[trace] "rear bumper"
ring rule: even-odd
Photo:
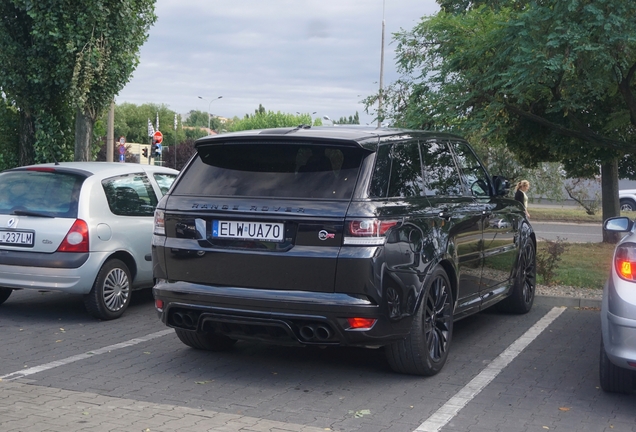
[[[380,313],[380,307],[368,299],[341,293],[322,293],[299,291],[265,290],[246,288],[222,287],[158,280],[153,290],[155,298],[164,301],[164,307],[159,313],[162,322],[171,327],[194,331],[213,331],[236,339],[261,341],[286,345],[323,345],[380,346],[405,337],[410,328],[411,318],[392,321]],[[371,329],[350,329],[347,318],[376,318],[375,323]]]
[[[5,260],[0,259],[0,286],[15,289],[33,289],[65,292],[75,294],[87,294],[91,290],[97,274],[107,256],[107,253],[99,253],[81,254],[83,259],[78,267],[74,268],[62,265],[58,267],[59,261],[64,260],[64,254],[58,253],[55,258],[48,261],[46,266],[42,259],[37,260],[37,266],[34,261],[30,263],[26,259],[18,265],[14,263],[7,264]],[[68,260],[77,263],[77,254],[68,254]]]
[[[617,289],[611,276],[605,286],[602,303],[601,312],[602,335],[604,347],[607,355],[611,362],[619,367],[636,371],[636,303],[629,301],[625,296],[621,296],[621,289]]]

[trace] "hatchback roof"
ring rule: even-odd
[[[102,174],[111,175],[120,173],[123,174],[142,171],[149,172],[161,172],[178,174],[178,171],[170,168],[159,166],[134,163],[108,162],[61,162],[59,163],[50,163],[38,164],[13,168],[19,170],[31,168],[45,168],[43,167],[75,169],[98,175]]]

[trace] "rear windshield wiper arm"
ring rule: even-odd
[[[14,210],[12,213],[13,215],[24,216],[44,217],[49,218],[53,218],[55,217],[51,215],[46,213],[39,212],[26,210]]]

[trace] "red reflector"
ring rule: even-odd
[[[54,168],[46,167],[33,167],[25,169],[28,171],[32,171],[49,172],[55,172],[55,170]]]
[[[162,310],[164,305],[164,304],[163,300],[157,299],[155,301],[155,305],[158,310]]]
[[[629,361],[626,363],[632,367],[636,367],[636,362],[633,362]]]
[[[89,240],[88,227],[86,222],[80,219],[76,219],[73,225],[56,251],[61,252],[89,252]]]
[[[373,327],[373,326],[377,320],[376,319],[368,318],[347,318],[347,320],[350,326],[350,329],[360,329],[364,328],[367,329]]]

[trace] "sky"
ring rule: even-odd
[[[327,116],[333,119],[352,116],[357,110],[362,124],[373,122],[374,114],[366,114],[361,99],[378,92],[380,74],[383,16],[385,24],[384,70],[383,81],[385,87],[399,77],[395,64],[393,33],[412,29],[422,18],[436,13],[440,9],[433,0],[157,0],[155,12],[158,18],[140,52],[140,62],[130,81],[116,97],[116,104],[127,102],[139,105],[146,103],[162,104],[182,115],[192,110],[208,111],[214,115],[231,118],[253,112],[262,104],[266,110],[275,112],[313,114],[313,118]]]

